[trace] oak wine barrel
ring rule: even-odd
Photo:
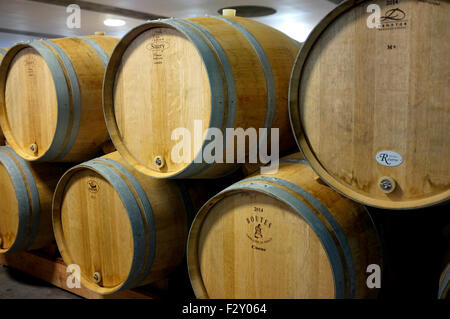
[[[2,60],[4,55],[6,54],[6,51],[10,48],[3,47],[5,48],[0,48],[0,64]],[[5,144],[5,141],[3,133],[1,129],[1,126],[0,129],[0,146]]]
[[[53,225],[58,248],[66,264],[78,264],[81,271],[81,284],[92,291],[102,294],[109,294],[154,282],[167,277],[183,259],[188,229],[194,213],[207,199],[202,197],[205,192],[197,185],[188,185],[181,181],[159,180],[150,178],[139,173],[125,163],[117,152],[84,163],[74,167],[62,177],[55,192],[53,208]]]
[[[192,224],[188,240],[188,267],[192,285],[197,298],[279,299],[304,298],[308,299],[323,298],[367,298],[377,296],[378,288],[369,289],[366,283],[370,274],[366,272],[369,265],[377,265],[382,269],[381,246],[376,229],[365,207],[349,200],[331,189],[322,182],[299,154],[281,161],[279,171],[274,175],[254,175],[231,186],[214,197],[201,208]]]
[[[0,123],[9,145],[23,158],[30,161],[75,162],[83,161],[95,157],[100,150],[100,145],[109,139],[102,111],[102,86],[104,73],[109,56],[118,40],[117,38],[106,36],[77,37],[34,41],[15,45],[6,53],[0,68]]]
[[[420,1],[410,0],[394,1],[372,0],[367,1],[346,1],[334,10],[312,31],[297,59],[292,74],[290,92],[290,112],[291,122],[298,144],[307,160],[324,181],[337,191],[363,204],[386,209],[413,209],[430,206],[450,199],[450,147],[450,97],[449,93],[450,73],[450,41],[450,1]],[[378,11],[380,24],[376,27]]]
[[[217,128],[225,135],[225,128],[269,128],[279,128],[280,141],[280,153],[296,146],[289,125],[287,102],[290,75],[295,58],[300,48],[299,43],[273,28],[249,19],[234,17],[211,17],[171,19],[150,21],[133,29],[120,40],[112,55],[105,74],[104,91],[104,111],[108,129],[112,140],[120,154],[135,168],[146,175],[159,178],[212,178],[225,175],[235,169],[237,160],[232,164],[208,163],[204,160],[195,160],[212,141],[203,133],[209,128]],[[174,130],[179,128],[187,129],[191,135],[190,147],[185,152],[187,158],[180,163],[172,157],[172,152],[181,140],[171,139]],[[196,121],[201,121],[199,132],[199,143],[193,142]],[[223,144],[231,149],[230,139],[224,137]],[[269,145],[264,138],[259,144]]]
[[[63,174],[66,167],[60,164],[28,163],[21,158],[9,147],[1,146],[0,151],[0,192],[1,196],[0,205],[0,253],[7,253],[37,249],[46,247],[54,241],[51,213],[53,192],[59,179]]]

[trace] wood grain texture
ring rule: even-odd
[[[108,136],[102,110],[102,86],[105,67],[99,55],[90,44],[81,38],[76,37],[33,42],[29,44],[19,44],[13,47],[5,57],[0,70],[0,122],[9,143],[20,156],[30,161],[79,162],[93,157],[100,152],[100,145],[106,141]],[[108,57],[119,39],[106,36],[89,36],[88,38],[98,44]],[[71,67],[67,66],[62,56],[51,44],[55,45],[65,53]],[[43,55],[33,46],[35,43],[50,52],[47,57]],[[61,70],[62,78],[56,78],[53,69]],[[57,89],[59,84],[69,94],[65,97],[62,91]],[[57,139],[63,139],[60,146],[54,146]],[[76,102],[78,84],[79,89],[80,103]],[[69,68],[73,68],[73,76]],[[65,125],[64,118],[68,119]],[[30,149],[33,144],[35,149]]]
[[[26,243],[27,247],[21,247],[16,251],[38,249],[46,246],[54,241],[51,217],[51,211],[53,192],[59,179],[68,167],[64,165],[19,162],[12,154],[12,149],[8,147],[0,147],[1,154],[7,156],[16,167],[13,173],[5,168],[6,162],[0,160],[0,192],[2,196],[0,208],[0,253],[9,253],[14,244],[22,240]],[[31,184],[35,184],[37,188],[39,205],[34,209],[31,204],[34,200],[31,194]],[[19,215],[19,203],[23,204],[25,200],[30,203]],[[24,192],[15,189],[14,183],[22,183],[25,187]],[[32,181],[24,174],[26,169],[30,170]],[[28,225],[22,234],[18,230],[24,225]],[[33,217],[39,214],[39,218],[35,223]],[[33,240],[31,234],[37,230],[36,236]]]
[[[450,121],[450,97],[448,88],[450,83],[450,45],[447,40],[450,36],[450,1],[418,1],[406,0],[394,5],[387,5],[385,1],[345,2],[323,20],[312,33],[297,60],[292,76],[290,108],[293,126],[300,147],[316,172],[332,187],[355,200],[373,206],[392,209],[411,209],[435,204],[450,199],[449,133]],[[370,15],[366,10],[369,3],[381,6],[382,23],[380,29],[369,29],[366,22]],[[381,151],[394,151],[402,157],[403,163],[397,166],[388,166],[378,163],[375,156]],[[385,193],[380,187],[380,181],[385,176],[395,181],[396,187],[391,193]]]
[[[5,89],[7,121],[12,132],[14,132],[14,139],[11,138],[9,144],[14,145],[16,140],[21,149],[27,149],[33,143],[38,144],[40,152],[45,153],[49,148],[56,130],[58,109],[56,91],[53,82],[52,74],[43,57],[39,55],[37,51],[32,48],[25,48],[17,54],[11,64]],[[9,126],[4,126],[7,131]]]
[[[2,130],[0,125],[0,127],[0,146],[5,145],[5,140]],[[0,64],[3,58],[3,55],[0,51]],[[10,48],[4,47],[2,48],[0,48],[1,49],[5,50],[6,51]]]
[[[153,159],[159,155],[163,155],[166,160],[169,171],[177,172],[187,164],[170,162],[170,152],[177,142],[171,140],[172,131],[178,128],[187,128],[190,132],[194,132],[194,120],[200,120],[207,124],[211,115],[211,96],[208,78],[202,59],[194,45],[180,32],[174,29],[162,28],[153,28],[135,38],[123,55],[123,61],[115,79],[115,116],[125,145],[139,162],[147,166],[153,166]],[[158,41],[169,44],[167,49],[163,50],[160,58],[155,52],[148,49],[149,45]],[[191,151],[194,155],[200,151],[199,147],[194,147],[192,142]]]
[[[192,285],[197,298],[284,298],[338,298],[335,286],[337,282],[345,282],[345,294],[339,298],[371,298],[377,295],[376,290],[368,289],[366,285],[366,267],[371,264],[382,265],[381,248],[376,230],[365,208],[343,197],[319,181],[316,175],[308,165],[296,163],[281,163],[277,174],[264,177],[275,177],[278,181],[244,180],[235,184],[209,201],[198,213],[191,229],[188,241],[188,267]],[[336,231],[326,221],[325,214],[291,186],[280,186],[279,180],[299,186],[310,194],[330,212],[346,240],[354,267],[354,272],[344,266],[343,277],[336,278],[333,270],[336,265],[325,245],[324,233],[330,234],[337,245],[334,251],[343,258],[345,247],[341,245]],[[284,200],[286,195],[293,196],[312,210],[322,224],[326,226],[326,231],[316,232],[311,225],[304,209],[300,211]],[[349,279],[352,275],[355,280],[353,294],[350,289]],[[273,187],[285,193],[273,193]],[[264,175],[254,175],[251,177],[261,179]],[[255,190],[254,185],[259,185],[260,189]],[[301,158],[298,153],[294,158]]]
[[[1,207],[0,205],[0,227],[1,249],[6,249],[12,245],[16,239],[19,222],[18,203],[13,184],[8,172],[2,164],[0,167],[0,190],[1,194],[4,194]]]
[[[64,175],[57,187],[53,208],[53,221],[56,240],[63,259],[68,264],[76,264],[80,266],[82,275],[82,284],[92,291],[102,294],[110,294],[123,290],[129,276],[138,273],[139,277],[131,283],[130,288],[140,286],[166,278],[182,260],[185,250],[189,216],[181,191],[175,181],[152,179],[139,173],[126,164],[118,153],[114,152],[103,157],[75,167]],[[144,202],[132,180],[111,165],[100,160],[107,159],[124,166],[142,188],[150,203],[154,221],[153,224],[145,213]],[[196,186],[188,189],[187,195],[192,202],[194,212],[207,200],[202,195],[203,191]],[[112,174],[118,174],[123,186],[117,186],[104,174]],[[134,257],[143,246],[145,254],[138,262],[139,268],[133,263]],[[126,199],[126,191],[131,193],[138,206],[126,206],[131,202]],[[98,284],[93,278],[95,273],[99,273],[102,277]],[[110,173],[100,172],[102,164]],[[146,275],[144,268],[148,263],[150,271]],[[96,163],[98,169],[88,166],[89,163]],[[150,256],[154,253],[153,263]],[[155,234],[154,241],[151,234]]]
[[[177,19],[150,22],[130,31],[117,46],[113,54],[105,76],[104,107],[108,130],[117,149],[130,164],[145,175],[161,178],[210,178],[222,176],[236,169],[235,165],[215,164],[203,170],[203,164],[198,168],[191,169],[192,162],[203,146],[192,143],[188,162],[178,163],[170,156],[174,147],[180,140],[171,140],[173,129],[186,128],[193,137],[195,120],[202,121],[201,141],[205,141],[205,131],[210,125],[224,132],[228,116],[233,119],[227,124],[237,128],[264,128],[268,108],[268,90],[265,73],[258,54],[247,36],[231,24],[213,17]],[[256,38],[267,58],[270,70],[273,74],[276,107],[272,127],[280,129],[280,151],[288,149],[294,145],[289,125],[287,102],[290,72],[299,48],[295,42],[283,34],[263,24],[243,18],[229,18],[245,28]],[[163,168],[154,164],[157,157],[164,158]],[[235,89],[236,97],[227,96],[232,85]],[[191,32],[201,40],[191,38],[183,32]],[[222,47],[224,55],[220,55],[213,45]],[[215,63],[219,69],[208,74]],[[227,74],[232,76],[233,83],[227,82]],[[221,87],[224,91],[224,97],[218,98]],[[230,65],[222,64],[224,56]],[[172,22],[177,23],[183,27],[171,26]],[[235,103],[235,112],[231,106],[232,99]],[[207,37],[206,32],[216,43]]]

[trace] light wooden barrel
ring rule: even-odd
[[[78,264],[81,271],[81,284],[92,291],[102,294],[110,294],[166,278],[183,259],[188,229],[193,213],[207,200],[202,198],[202,189],[189,187],[180,181],[158,180],[147,177],[134,170],[123,161],[118,153],[114,152],[103,157],[75,166],[62,177],[55,192],[53,208],[53,225],[58,248],[66,264]]]
[[[0,192],[1,196],[0,203],[0,253],[5,253],[23,251],[42,248],[52,243],[54,239],[52,228],[51,213],[53,192],[59,179],[64,172],[64,167],[60,165],[55,165],[28,163],[21,158],[9,147],[2,146],[0,150]]]
[[[377,295],[377,289],[369,289],[365,283],[369,275],[366,271],[369,265],[376,264],[382,268],[381,247],[375,227],[365,208],[340,195],[321,182],[309,166],[298,156],[281,161],[279,172],[274,175],[255,175],[229,187],[207,202],[198,213],[191,227],[188,242],[188,265],[191,282],[197,298],[258,298],[279,298],[283,299],[300,298],[369,298]]]
[[[450,196],[450,147],[450,99],[448,87],[450,82],[450,61],[448,57],[450,50],[450,1],[423,1],[403,0],[397,3],[380,0],[371,1],[347,1],[330,13],[312,32],[299,55],[293,70],[290,92],[290,110],[291,122],[299,146],[314,170],[333,188],[356,201],[372,206],[389,209],[410,209],[429,206],[448,200]],[[367,20],[371,21],[373,13],[367,13],[370,5],[378,5],[381,9],[381,25],[379,29],[368,27]]]
[[[35,41],[13,46],[6,54],[0,68],[0,122],[9,145],[23,158],[30,161],[78,162],[95,157],[100,150],[100,145],[107,140],[108,136],[102,110],[102,86],[104,73],[108,59],[118,39],[106,36],[88,36]]]
[[[3,57],[6,53],[6,51],[10,48],[3,47],[5,48],[0,48],[0,62],[2,61]],[[5,141],[3,133],[1,129],[1,125],[0,128],[0,146],[5,144]]]
[[[275,29],[249,19],[233,17],[201,17],[197,18],[150,21],[132,30],[122,38],[112,54],[105,76],[104,89],[104,109],[108,130],[118,151],[136,169],[149,176],[160,178],[211,178],[225,175],[237,167],[232,164],[208,163],[204,160],[193,160],[209,146],[211,140],[204,132],[209,128],[219,129],[224,135],[226,128],[269,128],[279,128],[280,151],[291,149],[295,144],[289,125],[287,101],[290,75],[294,61],[300,47],[298,43]],[[187,129],[191,135],[190,149],[187,145],[186,158],[181,163],[171,156],[183,138],[172,137],[174,130],[180,128]],[[193,143],[196,121],[200,121],[199,142]],[[223,143],[231,149],[230,139],[224,138]],[[261,139],[261,147],[265,140]]]

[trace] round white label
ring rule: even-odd
[[[393,151],[382,151],[376,154],[376,161],[380,164],[384,166],[393,167],[401,165],[403,161],[403,159],[401,155]]]

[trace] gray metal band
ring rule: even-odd
[[[97,163],[93,160],[83,164],[83,167],[88,167],[100,173],[113,187],[119,195],[128,215],[132,231],[133,241],[133,257],[129,275],[125,281],[121,286],[121,290],[130,289],[137,280],[140,272],[144,264],[145,252],[146,248],[144,244],[145,242],[145,234],[143,222],[141,218],[139,207],[137,202],[128,186],[118,173],[108,166],[100,163]]]
[[[278,162],[281,163],[288,163],[297,164],[308,165],[309,167],[309,163],[305,160],[303,159],[292,158],[288,158],[290,159],[283,159]]]
[[[256,177],[247,179],[243,182],[254,182],[256,181],[274,183],[287,188],[299,194],[311,204],[323,217],[335,234],[338,241],[342,249],[346,264],[348,268],[349,282],[349,297],[354,299],[356,283],[355,272],[355,268],[352,253],[346,237],[339,224],[328,210],[318,199],[301,187],[288,181],[273,177],[265,176]]]
[[[21,167],[26,179],[28,183],[31,200],[31,207],[32,221],[31,232],[28,239],[28,243],[23,250],[27,250],[33,244],[35,240],[39,230],[40,220],[40,201],[39,194],[36,182],[27,162],[15,153],[12,148],[6,147],[4,150],[10,153],[14,157]]]
[[[95,162],[102,162],[108,164],[112,166],[125,176],[132,186],[136,192],[139,198],[139,200],[143,208],[145,217],[145,223],[147,224],[148,232],[148,238],[149,248],[147,249],[148,253],[148,257],[145,266],[142,270],[137,282],[132,286],[136,286],[146,278],[147,278],[150,273],[151,269],[153,265],[156,254],[156,238],[155,221],[153,211],[150,203],[146,194],[144,190],[135,177],[130,172],[126,167],[119,163],[110,159],[100,158],[95,160]]]
[[[232,185],[220,193],[225,193],[231,191],[252,190],[264,193],[273,196],[282,201],[294,209],[308,224],[313,230],[321,242],[326,252],[331,264],[333,273],[335,289],[335,295],[337,299],[341,299],[346,298],[344,276],[344,270],[338,250],[332,237],[328,230],[315,213],[303,202],[289,192],[274,185],[257,182],[257,183],[249,181],[248,183],[240,183]]]
[[[439,299],[443,299],[444,297],[444,295],[447,290],[450,283],[450,264],[448,264],[444,272],[444,274],[442,278],[441,284],[439,287],[438,297]]]
[[[175,182],[180,193],[183,201],[183,204],[185,208],[187,220],[187,226],[188,232],[195,217],[195,213],[193,203],[186,186],[184,181],[180,180],[176,180]]]
[[[67,73],[72,93],[73,105],[73,111],[72,126],[69,138],[66,145],[62,151],[54,160],[60,160],[65,157],[72,148],[78,135],[80,125],[81,113],[81,97],[80,88],[76,72],[69,58],[63,50],[59,46],[52,42],[47,40],[41,40],[45,43],[52,47],[58,54],[62,61]]]
[[[5,55],[7,51],[1,48],[0,49],[0,54]]]
[[[237,96],[235,84],[235,80],[233,75],[231,65],[225,52],[223,48],[213,35],[204,27],[196,23],[182,18],[181,22],[191,25],[193,27],[203,34],[210,42],[212,46],[216,52],[223,69],[227,85],[228,107],[228,114],[225,125],[226,128],[233,128],[234,126],[236,115],[236,110]]]
[[[58,60],[51,50],[45,45],[38,41],[32,41],[29,45],[37,51],[44,59],[51,72],[56,91],[58,109],[57,116],[57,122],[54,136],[50,147],[47,151],[38,161],[49,161],[54,160],[54,158],[60,151],[63,148],[70,118],[70,113],[69,92],[65,76],[61,66]]]
[[[26,245],[27,233],[29,229],[30,225],[29,214],[30,214],[29,207],[29,200],[26,185],[24,181],[20,170],[16,164],[10,156],[2,150],[0,153],[0,162],[5,168],[8,173],[13,184],[16,195],[18,206],[19,221],[18,226],[17,234],[13,244],[9,249],[8,252],[12,252],[23,251]]]
[[[226,54],[224,50],[220,44],[215,38],[207,29],[200,25],[196,23],[185,19],[180,20],[180,22],[187,24],[202,33],[204,37],[206,37],[214,49],[218,57],[222,67],[227,85],[228,107],[227,120],[226,118],[225,128],[234,128],[234,126],[236,115],[236,110],[237,96],[234,77],[232,71],[231,65]],[[192,173],[192,176],[197,176],[202,174],[210,168],[214,163],[207,163],[201,169],[194,173]],[[226,149],[227,141],[227,136],[228,135],[224,134],[223,148],[224,154]]]
[[[199,52],[203,60],[209,79],[211,90],[211,113],[209,127],[221,128],[224,121],[224,113],[225,93],[224,86],[221,74],[221,69],[217,61],[214,53],[202,37],[193,29],[189,26],[180,22],[175,19],[165,19],[167,20],[156,21],[153,23],[160,23],[169,25],[182,33],[192,42]],[[195,160],[183,170],[170,178],[185,178],[192,177],[195,173],[197,171],[202,168],[205,164],[202,159],[201,163],[195,163]],[[203,150],[208,143],[205,140],[200,150],[195,158],[203,158]]]
[[[268,129],[272,128],[275,113],[276,109],[276,93],[274,76],[273,74],[271,65],[267,56],[263,48],[259,42],[245,27],[238,23],[228,18],[219,16],[211,16],[209,17],[219,19],[226,22],[230,24],[241,32],[248,40],[254,49],[261,63],[265,76],[267,92],[267,106],[266,117],[264,127]]]
[[[107,65],[109,60],[109,56],[108,55],[100,45],[95,41],[89,38],[81,36],[82,37],[78,37],[88,43],[96,52],[100,58],[105,67],[105,69]]]
[[[303,46],[302,43],[292,38],[291,38],[293,42],[294,42],[297,47],[297,48],[302,49]]]

